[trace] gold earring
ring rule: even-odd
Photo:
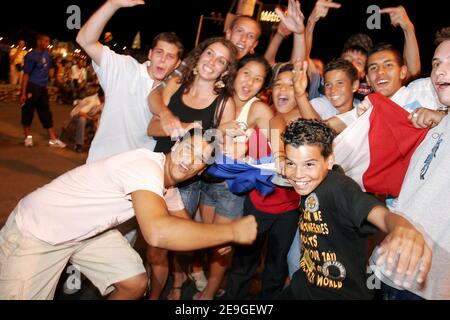
[[[224,88],[225,86],[225,84],[222,79],[219,79],[219,80],[215,82],[214,86],[219,89]]]
[[[196,65],[193,69],[192,73],[193,71],[193,75],[196,75],[194,76],[198,75],[198,66]]]

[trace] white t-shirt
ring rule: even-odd
[[[140,64],[130,56],[120,55],[115,53],[107,47],[103,45],[101,64],[100,66],[93,62],[93,66],[103,89],[105,93],[105,105],[100,120],[100,125],[92,142],[88,156],[87,163],[126,151],[138,148],[153,150],[156,142],[147,135],[147,127],[152,117],[147,101],[147,97],[151,90],[154,82],[149,76],[146,63]]]
[[[323,96],[312,99],[310,102],[312,106],[319,115],[323,120],[326,120],[338,114],[339,114],[339,112],[331,103],[328,99],[327,97]]]
[[[403,214],[417,229],[423,233],[433,253],[431,268],[424,287],[416,286],[415,279],[408,281],[412,286],[408,290],[426,299],[441,299],[450,300],[450,217],[449,213],[450,199],[447,195],[450,184],[450,140],[448,136],[450,132],[450,119],[447,115],[439,125],[431,129],[413,155],[403,182],[397,205],[396,211]],[[396,287],[392,281],[396,279],[396,274],[388,276],[384,273],[376,273],[376,275],[389,285]],[[375,253],[371,259],[371,266],[376,260]],[[376,267],[372,268],[383,271]]]
[[[406,87],[401,87],[390,99],[410,113],[419,107],[423,107],[434,110],[439,109],[442,105],[439,101],[436,93],[430,78],[421,78],[412,82]],[[338,118],[348,126],[358,118],[356,108],[342,114],[337,115]]]
[[[138,190],[148,190],[162,197],[165,191],[164,186],[164,168],[165,156],[161,153],[155,153],[145,149],[137,149],[75,168],[60,176],[48,184],[36,190],[20,200],[16,208],[16,221],[19,228],[25,235],[29,235],[53,245],[64,243],[76,242],[89,238],[126,221],[134,216],[133,205],[131,199],[131,193]],[[181,210],[184,204],[165,200],[169,210],[174,211]]]

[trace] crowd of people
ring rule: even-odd
[[[144,4],[134,0],[107,0],[84,24],[75,39],[90,58],[101,89],[84,98],[83,90],[89,77],[82,60],[71,66],[71,81],[57,72],[55,83],[71,88],[70,100],[80,99],[71,115],[78,126],[74,149],[82,151],[86,122],[99,119],[85,165],[75,168],[21,199],[0,232],[0,299],[53,299],[60,275],[70,262],[109,299],[161,299],[171,273],[174,277],[167,299],[180,300],[185,281],[192,278],[198,290],[193,300],[246,299],[251,278],[264,259],[259,299],[374,299],[375,291],[367,282],[373,274],[380,280],[383,299],[450,299],[450,235],[449,200],[439,194],[450,186],[445,165],[449,155],[447,110],[450,105],[450,27],[444,27],[437,34],[430,78],[421,77],[420,51],[413,24],[403,7],[383,8],[380,13],[389,15],[393,26],[402,28],[405,42],[403,53],[387,43],[374,44],[366,34],[353,35],[343,46],[342,54],[326,64],[310,57],[315,24],[342,6],[331,1],[319,0],[307,20],[297,0],[290,0],[286,14],[277,9],[281,22],[263,57],[254,52],[263,29],[251,16],[236,16],[223,35],[206,39],[185,56],[182,41],[172,32],[159,33],[154,39],[146,62],[140,63],[131,56],[116,53],[99,40],[107,23],[119,9]],[[51,59],[46,50],[50,37],[40,34],[35,50],[25,56],[20,98],[26,147],[33,146],[29,129],[35,109],[49,134],[49,146],[66,147],[55,134],[46,90]],[[403,164],[400,180],[384,172],[398,163],[370,163],[372,172],[387,179],[379,189],[360,182],[365,171],[351,171],[343,154],[367,153],[376,160],[380,149],[360,147],[351,137],[368,137],[371,143],[381,137],[366,132],[381,123],[386,131],[402,130],[402,134],[417,138],[407,151],[396,134],[378,143],[399,146],[397,161]],[[283,182],[264,181],[270,190],[258,188],[249,172],[241,171],[226,178],[215,175],[212,169],[223,166],[221,159],[232,159],[227,168],[269,158],[272,176]],[[293,40],[291,61],[276,63],[278,47],[291,33]],[[145,254],[139,255],[133,248],[139,233],[148,245]],[[189,266],[183,266],[178,251],[195,251]],[[372,252],[369,236],[381,231],[384,238]],[[133,228],[125,230],[120,227],[134,216],[137,222]],[[396,117],[381,113],[386,106],[396,111]],[[403,127],[392,128],[391,119]]]

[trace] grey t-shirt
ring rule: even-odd
[[[447,115],[439,125],[429,131],[426,137],[413,155],[399,195],[396,211],[403,214],[419,230],[423,232],[433,252],[432,266],[424,287],[420,289],[416,284],[407,290],[427,299],[450,299],[450,196],[448,195],[450,187],[450,121]],[[392,285],[393,276],[387,278],[385,274],[378,274],[383,282]]]

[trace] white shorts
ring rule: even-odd
[[[114,290],[114,284],[146,272],[139,254],[134,250],[117,230],[111,230],[99,235],[76,244],[51,245],[47,243],[23,234],[18,228],[15,221],[15,212],[13,212],[4,226],[0,231],[0,300],[11,299],[52,299],[54,295],[58,281],[66,265],[69,261],[97,287],[103,296]],[[73,275],[78,276],[74,271]]]

